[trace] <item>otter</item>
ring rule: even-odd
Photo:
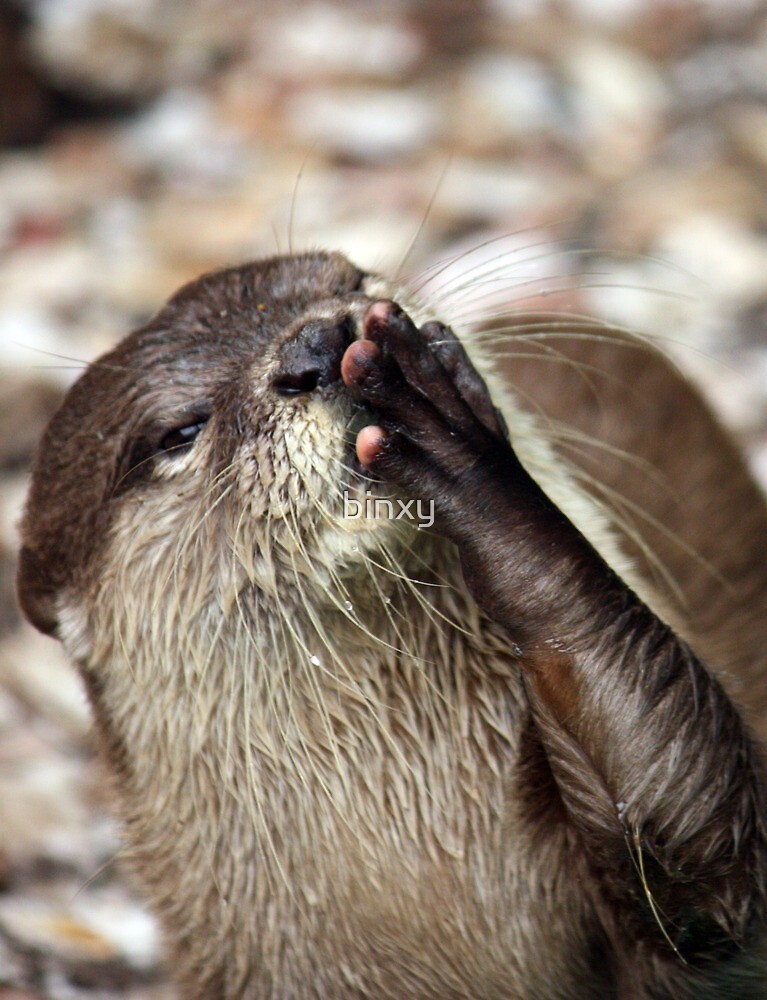
[[[17,593],[31,623],[62,641],[87,688],[133,870],[162,926],[172,971],[185,998],[559,998],[757,998],[767,990],[765,786],[761,750],[767,694],[767,512],[737,452],[694,391],[658,352],[618,330],[576,336],[550,322],[562,366],[531,350],[524,316],[503,330],[458,334],[411,294],[329,252],[273,257],[208,274],[184,287],[146,324],[93,364],[73,386],[40,442],[23,522]],[[399,500],[374,517],[347,517],[341,501]],[[412,500],[433,504],[433,528],[407,517]]]

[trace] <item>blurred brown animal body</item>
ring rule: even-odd
[[[165,931],[172,969],[188,998],[654,998],[763,997],[767,988],[764,940],[765,852],[761,764],[741,717],[695,657],[684,662],[692,680],[689,697],[675,659],[649,696],[636,663],[676,637],[647,611],[646,646],[632,638],[624,669],[638,673],[624,710],[574,675],[570,647],[553,647],[542,671],[512,630],[482,613],[462,577],[459,553],[451,540],[398,523],[352,524],[338,516],[341,485],[363,494],[348,436],[358,413],[339,377],[342,355],[361,332],[371,304],[394,293],[338,256],[317,254],[275,259],[211,274],[182,289],[151,322],[93,365],[71,391],[41,443],[24,522],[18,593],[30,620],[61,638],[85,679],[133,866]],[[658,352],[623,334],[602,329],[556,339],[556,350],[573,364],[551,364],[548,353],[514,358],[515,330],[506,333],[492,390],[522,464],[566,517],[566,545],[573,523],[614,570],[691,643],[760,738],[767,734],[767,511],[741,459],[696,393]],[[613,775],[656,754],[661,770],[618,795]],[[596,765],[578,727],[600,734],[606,704],[611,709],[612,745],[598,736]],[[558,600],[579,606],[581,585],[569,582]],[[501,539],[497,560],[513,565],[516,552]],[[467,349],[484,375],[490,370],[468,337]],[[489,529],[473,507],[466,531]],[[610,622],[595,621],[594,632],[611,639]]]

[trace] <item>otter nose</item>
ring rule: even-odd
[[[278,368],[272,383],[277,392],[283,395],[292,395],[309,392],[340,380],[341,360],[346,349],[354,338],[354,327],[350,316],[325,320],[314,320],[306,323],[293,338],[282,346]]]

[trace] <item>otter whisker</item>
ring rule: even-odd
[[[452,290],[452,278],[448,277],[440,284],[435,284],[435,279],[443,275],[455,264],[462,260],[466,260],[490,246],[526,233],[537,231],[537,227],[528,227],[514,232],[493,236],[464,251],[442,258],[412,278],[405,279],[404,285],[409,293],[420,292],[426,284],[433,285],[433,290],[430,286],[428,297],[430,302],[438,303],[441,288],[447,284]],[[471,274],[475,274],[490,263],[494,264],[498,260],[505,261],[516,254],[544,246],[554,246],[567,241],[563,240],[548,239],[529,244],[518,244],[507,250],[503,251],[491,263],[483,259],[463,271],[459,277],[466,279]]]
[[[452,297],[458,297],[465,288],[473,288],[477,282],[496,275],[506,283],[513,285],[516,277],[515,270],[527,264],[570,257],[577,257],[601,260],[606,264],[614,260],[628,260],[632,262],[657,265],[666,271],[680,275],[700,285],[705,284],[702,278],[675,262],[651,255],[625,250],[602,250],[590,247],[568,247],[567,244],[575,242],[575,238],[554,240],[547,240],[515,246],[489,261],[482,260],[459,275],[452,276],[448,284],[449,292],[442,296],[440,289],[445,285],[437,286],[428,297],[435,306]],[[511,238],[517,233],[495,237],[481,244],[467,254],[460,254],[447,259],[447,263],[439,262],[432,268],[440,268],[439,274],[458,260],[495,242]],[[556,249],[519,260],[514,259],[515,255],[527,253],[532,250],[548,246]]]
[[[404,648],[398,648],[367,628],[357,615],[350,613],[346,603],[353,604],[350,593],[344,585],[339,575],[332,566],[327,566],[331,578],[336,584],[341,596],[337,597],[331,591],[328,595],[334,605],[341,614],[347,618],[369,638],[383,647],[404,655],[412,655]],[[339,530],[340,521],[307,485],[307,492],[316,509],[328,527]],[[389,607],[381,593],[381,604],[390,620],[394,624]],[[351,468],[340,462],[340,467],[352,472]],[[369,569],[370,561],[364,553],[365,564]]]
[[[380,552],[381,557],[386,559],[389,563],[388,567],[368,556],[370,563],[382,572],[386,573],[403,582],[409,589],[412,595],[435,624],[435,616],[457,631],[469,634],[466,629],[435,608],[435,606],[426,600],[421,592],[421,588],[426,587],[442,589],[450,585],[444,583],[419,580],[412,579],[391,556],[388,552]]]
[[[202,512],[196,521],[190,520],[185,526],[178,539],[168,573],[158,591],[157,599],[161,600],[166,587],[170,585],[172,578],[177,584],[179,568],[190,544],[199,544],[199,534],[200,530],[208,519],[225,499],[234,487],[234,479],[221,491],[212,503],[208,503],[210,498],[227,476],[232,476],[236,467],[233,462],[229,462],[212,480],[207,486],[200,500],[199,508]]]
[[[668,588],[671,594],[683,609],[687,609],[687,602],[681,585],[658,554],[653,550],[637,527],[635,521],[629,518],[629,515],[623,516],[618,512],[624,497],[610,495],[608,490],[598,480],[573,466],[570,471],[575,481],[582,482],[595,493],[598,503],[600,497],[612,499],[612,503],[602,502],[600,506],[609,520],[629,539],[634,543],[639,551],[645,558],[650,568],[655,571]]]
[[[529,289],[535,288],[535,298],[545,298],[552,295],[559,295],[568,292],[592,291],[606,289],[618,289],[630,291],[641,291],[659,297],[680,301],[697,302],[693,295],[679,291],[623,282],[614,282],[576,281],[565,285],[565,277],[548,278],[545,287],[539,287],[541,279],[530,279],[518,282],[514,286],[514,294],[510,295],[502,309],[494,310],[483,310],[480,316],[485,320],[498,316],[508,315],[507,310],[516,303],[523,302],[529,297]],[[453,325],[467,323],[475,313],[473,309],[451,312],[445,310],[447,320]]]
[[[25,343],[21,341],[12,340],[11,343],[15,346],[29,351],[65,361],[72,362],[76,370],[90,368],[98,368],[108,371],[123,371],[128,370],[123,366],[108,363],[100,359],[90,360],[78,358],[44,349],[40,347]]]
[[[401,275],[417,243],[423,232],[452,163],[453,155],[449,153],[438,177],[424,212],[417,228],[392,276],[392,281],[397,285],[400,281]]]
[[[682,497],[667,475],[659,467],[655,462],[584,432],[560,420],[552,418],[548,424],[552,438],[560,442],[563,447],[573,447],[573,442],[577,442],[586,449],[592,448],[617,458],[643,474],[653,485],[675,503],[682,503]],[[588,454],[587,450],[582,450],[581,454]]]
[[[299,188],[309,159],[313,155],[316,145],[316,141],[309,146],[306,152],[297,172],[292,191],[290,205],[288,223],[288,253],[293,254],[293,246],[295,219]]]
[[[513,276],[500,268],[486,272],[478,277],[474,277],[465,283],[452,287],[448,293],[433,300],[436,307],[441,311],[452,315],[452,303],[463,306],[485,299],[489,290],[497,288],[514,293],[520,288],[543,282],[547,283],[558,282],[567,283],[567,289],[574,279],[609,277],[609,270],[581,270],[555,274],[542,275],[523,271],[522,268],[532,268],[541,261],[547,259],[546,255],[538,255],[518,261],[515,265],[515,272]],[[577,255],[578,250],[569,252]]]
[[[334,644],[328,638],[323,627],[306,596],[304,589],[300,582],[298,573],[294,566],[296,585],[304,601],[305,609],[312,625],[321,643],[330,654],[332,662],[346,674],[351,682],[354,682],[343,659],[338,653]],[[391,738],[388,728],[384,723],[377,709],[370,714],[378,726],[378,730],[395,754],[400,755],[401,751]],[[362,700],[370,712],[375,707],[367,697]],[[312,660],[313,655],[306,646],[302,644],[308,660]],[[403,756],[402,763],[406,766],[410,766]],[[288,628],[292,627],[287,621]],[[310,670],[308,675],[313,676]]]
[[[547,275],[525,274],[522,269],[528,267],[534,267],[547,260],[565,257],[578,257],[583,259],[599,261],[599,257],[590,251],[579,248],[574,248],[555,253],[547,252],[524,257],[513,262],[502,258],[500,263],[492,262],[483,270],[482,265],[478,265],[461,281],[450,281],[449,289],[445,294],[429,295],[429,300],[442,310],[450,310],[452,302],[464,304],[484,295],[488,288],[496,287],[513,291],[518,287],[527,283],[557,280],[566,282],[578,277],[599,276],[606,276],[610,274],[610,270],[588,271],[570,271]],[[549,244],[545,242],[522,249],[520,253]],[[468,288],[471,294],[465,294]]]
[[[625,835],[629,856],[639,876],[641,884],[654,919],[665,940],[674,953],[677,959],[684,965],[688,964],[676,945],[671,938],[666,929],[662,916],[668,918],[660,909],[649,886],[644,868],[643,851],[638,830],[632,826],[631,831],[631,839],[629,839],[629,830]]]
[[[659,343],[692,354],[733,374],[739,374],[735,368],[722,359],[685,341],[656,333],[640,333],[611,321],[593,320],[589,323],[581,314],[568,312],[548,313],[534,309],[532,315],[543,317],[539,323],[511,324],[504,327],[493,327],[487,330],[470,328],[464,331],[463,340],[473,343],[490,344],[507,344],[512,340],[536,342],[550,340],[580,341],[611,344],[632,351],[657,351]],[[570,316],[585,327],[599,327],[607,332],[602,334],[571,329],[566,319]],[[527,329],[546,330],[551,325],[562,328],[540,333],[525,333]],[[555,323],[549,324],[545,318],[550,315],[562,318]],[[510,310],[502,309],[494,315],[507,317]],[[524,309],[518,314],[527,316],[532,313]],[[626,336],[614,337],[608,333],[615,333]],[[492,318],[485,314],[485,319]]]
[[[638,517],[646,522],[680,549],[702,569],[708,573],[722,586],[733,592],[733,586],[710,561],[706,560],[695,548],[684,540],[679,534],[672,531],[638,504],[599,481],[589,479],[590,485],[615,501],[623,505]]]
[[[278,878],[290,897],[295,898],[293,883],[284,867],[283,862],[273,837],[270,825],[264,812],[259,791],[261,784],[260,776],[256,771],[252,748],[254,744],[251,728],[251,713],[254,702],[249,688],[251,677],[249,671],[244,671],[242,676],[243,690],[243,697],[233,704],[242,706],[241,719],[244,732],[242,746],[247,778],[246,792],[244,803],[253,824],[254,830],[259,831],[259,842],[266,845],[266,849],[274,864]],[[263,663],[259,646],[251,632],[238,591],[235,591],[235,602],[241,627],[248,639],[251,650],[256,654],[257,662],[261,669],[255,673],[258,678],[269,675]],[[239,540],[239,532],[246,513],[243,508],[235,533],[235,541]],[[231,726],[235,721],[230,714],[227,720],[228,724],[227,741],[231,741]],[[236,543],[232,549],[232,559],[238,562],[238,547]],[[270,869],[267,865],[265,869],[268,880],[273,875]],[[290,659],[286,654],[284,662],[289,665]],[[287,734],[285,730],[284,739],[287,746]]]

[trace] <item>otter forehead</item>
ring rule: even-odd
[[[320,302],[364,291],[363,286],[368,276],[350,263],[340,254],[312,253],[290,256],[275,257],[209,273],[182,287],[158,314],[155,320],[180,326],[190,335],[205,338],[212,329],[220,329],[223,320],[231,336],[242,334],[267,338]]]
[[[383,282],[360,271],[339,254],[313,253],[263,260],[206,274],[180,289],[152,319],[91,365],[70,390],[41,440],[21,528],[22,538],[18,587],[21,604],[30,620],[43,631],[55,632],[61,593],[85,573],[104,542],[125,489],[150,472],[153,455],[173,429],[183,431],[212,416],[228,421],[226,438],[253,430],[254,402],[247,400],[248,414],[239,417],[245,382],[257,392],[259,372],[266,370],[277,349],[300,332],[348,312],[360,316],[369,291],[381,295]]]

